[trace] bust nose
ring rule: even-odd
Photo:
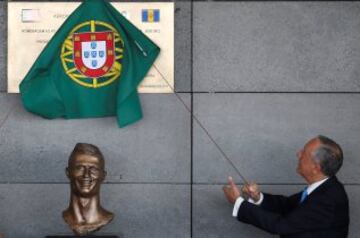
[[[85,167],[84,170],[83,177],[86,178],[90,178],[91,176],[90,172],[90,168],[89,167]]]

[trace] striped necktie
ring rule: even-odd
[[[305,188],[302,193],[300,203],[303,203],[307,197],[308,196],[307,189],[308,188]]]

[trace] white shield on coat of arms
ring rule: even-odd
[[[100,68],[105,64],[107,56],[105,53],[106,51],[106,42],[104,41],[92,41],[90,42],[82,42],[82,59],[85,66],[90,69],[96,69]]]

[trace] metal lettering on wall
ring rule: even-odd
[[[65,20],[80,3],[76,2],[8,2],[8,93],[18,93],[20,83],[36,59],[48,42]],[[174,3],[160,3],[156,2],[146,3],[130,3],[116,2],[112,5],[122,14],[160,47],[161,51],[159,56],[155,62],[157,69],[151,68],[137,90],[141,93],[171,93],[174,86]],[[161,74],[165,77],[168,83],[162,78]]]

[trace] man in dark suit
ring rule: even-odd
[[[253,183],[245,184],[241,190],[236,186],[232,178],[229,176],[229,184],[223,188],[226,197],[230,203],[234,204],[233,215],[240,221],[247,223],[274,234],[279,234],[281,238],[344,238],[348,236],[349,216],[348,198],[343,186],[337,179],[335,175],[341,167],[343,160],[343,155],[341,147],[335,141],[323,136],[317,136],[306,143],[303,149],[297,153],[298,161],[297,171],[306,181],[308,185],[303,191],[289,197],[278,195],[273,195],[260,192],[257,184]],[[248,198],[246,201],[243,197]]]

